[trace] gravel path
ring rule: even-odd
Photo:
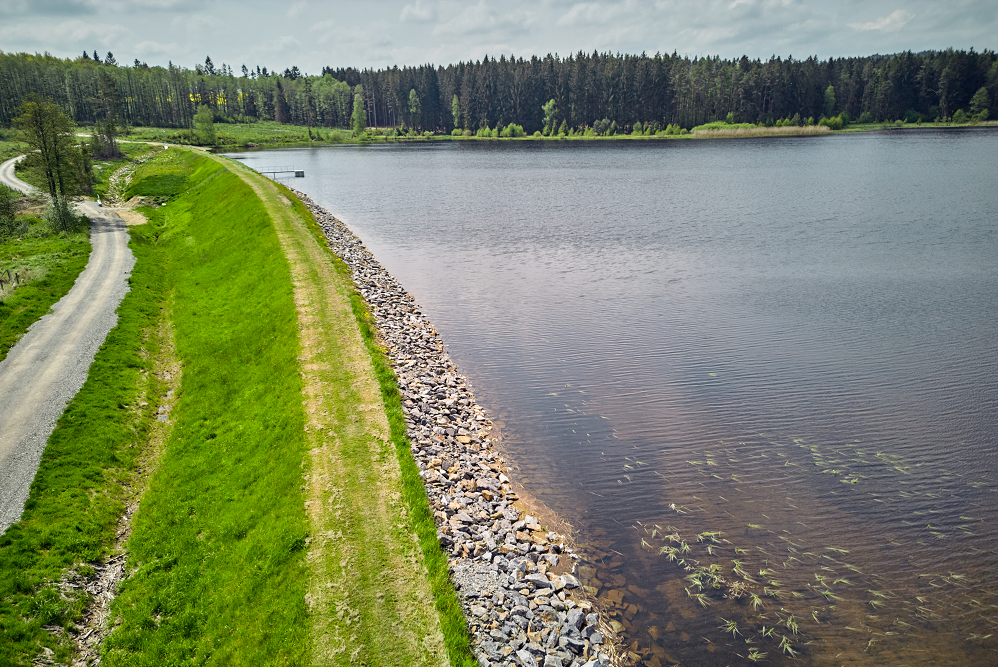
[[[52,311],[38,320],[0,363],[0,533],[19,519],[48,438],[67,404],[83,385],[96,352],[117,320],[116,308],[129,289],[127,279],[134,264],[134,257],[127,246],[128,236],[125,223],[113,213],[108,213],[92,202],[83,202],[77,208],[91,219],[92,250],[89,262],[68,294],[53,306]],[[31,188],[12,174],[16,158],[0,164],[0,181],[25,193]]]
[[[21,155],[6,161],[0,164],[0,183],[23,193],[29,194],[33,187],[17,178],[14,174],[14,168],[15,164],[27,156]]]

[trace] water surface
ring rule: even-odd
[[[505,449],[525,487],[575,526],[590,562],[580,569],[647,664],[745,664],[762,652],[768,664],[782,664],[792,650],[807,664],[994,664],[998,658],[998,484],[995,479],[998,382],[998,131],[898,132],[817,138],[647,143],[444,143],[287,150],[241,155],[251,167],[293,163],[307,178],[287,180],[347,223],[425,309],[483,402],[502,423]],[[713,562],[725,583],[701,590],[687,576]]]

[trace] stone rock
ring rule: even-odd
[[[537,661],[531,653],[525,649],[520,649],[515,652],[515,654],[519,663],[523,667],[537,667]]]
[[[524,581],[537,588],[553,588],[553,584],[545,575],[539,574],[529,574],[524,576]]]

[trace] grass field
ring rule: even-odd
[[[317,141],[336,143],[351,139],[351,130],[312,127],[309,139],[309,127],[283,124],[272,121],[262,121],[255,123],[215,123],[215,128],[219,146],[233,146],[306,144]],[[185,129],[173,128],[132,127],[123,139],[135,141],[153,141],[178,144],[187,144],[196,143],[196,139]]]
[[[22,220],[30,224],[27,232],[0,244],[0,278],[6,282],[8,274],[12,277],[17,274],[21,284],[0,286],[0,360],[6,357],[9,350],[34,322],[44,314],[69,291],[88,260],[91,248],[89,231],[72,234],[50,234],[47,223],[32,216],[22,216]]]

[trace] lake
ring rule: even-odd
[[[586,561],[578,570],[646,664],[784,664],[795,654],[807,664],[994,665],[998,657],[998,436],[998,132],[990,130],[910,130],[813,138],[645,142],[447,142],[298,149],[239,154],[250,167],[291,164],[307,177],[285,180],[347,223],[421,305],[503,432],[501,448],[527,492],[571,524]]]

